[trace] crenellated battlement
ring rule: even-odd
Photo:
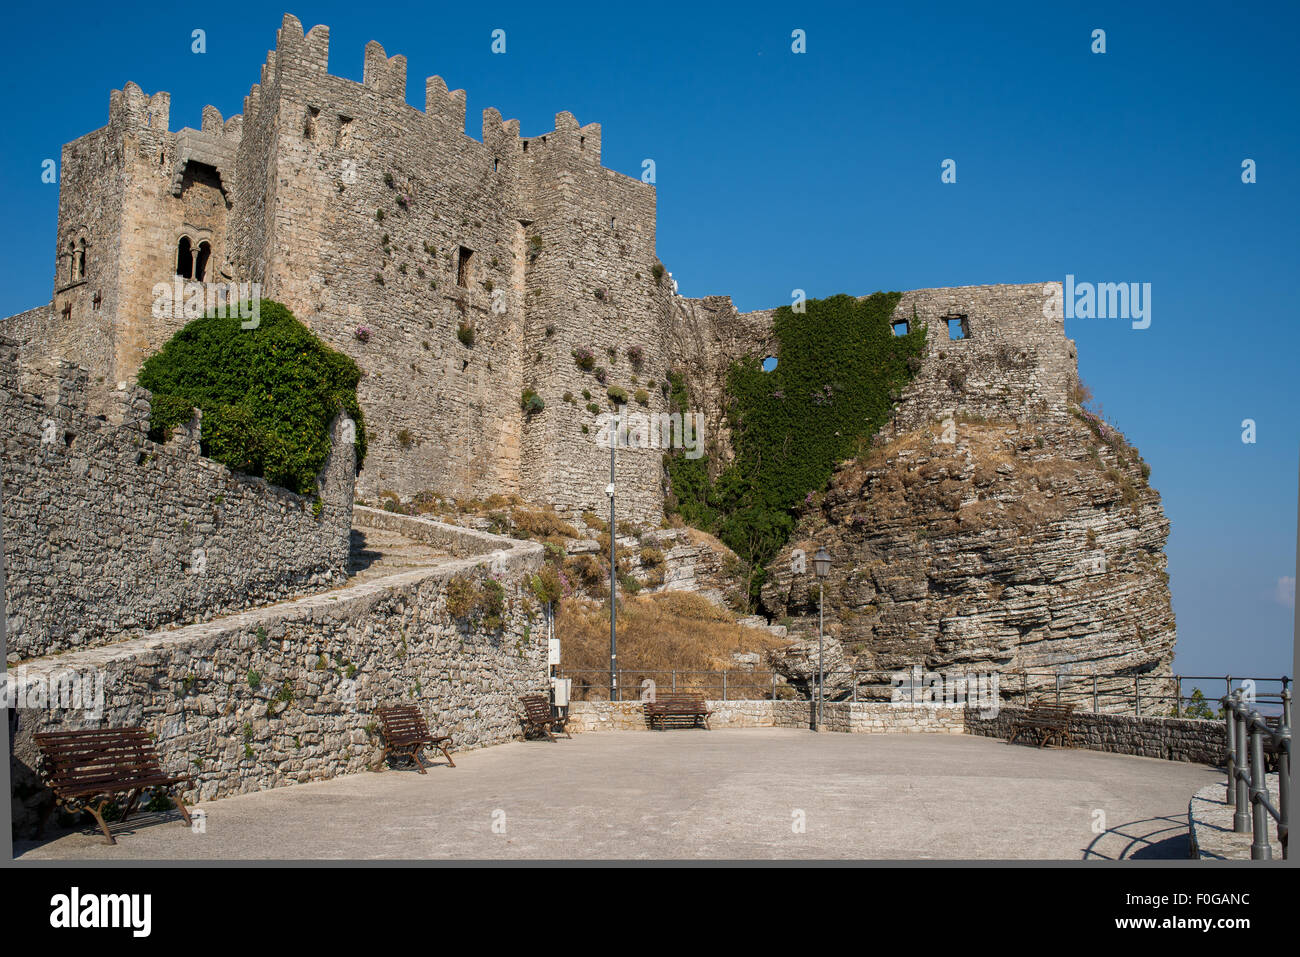
[[[467,96],[464,89],[449,91],[446,83],[441,76],[433,75],[426,80],[425,113],[437,130],[464,134]]]
[[[363,79],[363,85],[373,89],[383,95],[405,99],[407,62],[406,57],[400,54],[388,57],[382,45],[373,40],[368,42],[365,48]]]
[[[165,134],[169,127],[170,92],[160,91],[151,96],[146,94],[138,84],[128,81],[122,90],[114,90],[110,92],[109,126],[120,131],[151,131],[155,134]]]

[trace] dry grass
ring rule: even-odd
[[[770,673],[763,667],[749,681],[731,657],[733,652],[763,652],[784,643],[768,633],[736,625],[733,614],[689,592],[666,592],[658,595],[620,599],[617,626],[619,667],[625,697],[633,697],[643,677],[652,677],[661,690],[667,690],[671,682],[670,671],[678,671],[677,690],[698,690],[710,695],[721,691],[721,674],[682,675],[688,671],[719,673],[728,669],[728,697],[761,697],[770,693]],[[565,599],[556,620],[556,634],[561,640],[563,674],[574,678],[574,698],[606,696],[609,661],[609,605],[583,599]]]

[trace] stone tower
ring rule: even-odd
[[[8,321],[18,340],[89,367],[93,390],[107,391],[138,373],[141,363],[187,320],[154,315],[155,285],[182,280],[260,282],[262,296],[282,301],[323,340],[354,358],[364,373],[359,392],[371,445],[357,488],[361,496],[431,490],[463,498],[508,492],[565,509],[604,508],[609,452],[597,443],[596,416],[611,409],[609,386],[635,395],[644,382],[664,379],[667,359],[661,335],[672,297],[655,253],[655,188],[602,167],[600,127],[559,112],[552,131],[528,138],[494,109],[484,110],[481,142],[464,134],[466,94],[429,77],[423,111],[406,104],[406,60],[368,43],[361,84],[328,74],[328,27],[304,32],[298,20],[287,14],[241,114],[225,121],[215,107],[204,108],[200,129],[169,130],[169,94],[146,95],[133,83],[111,95],[109,124],[64,146],[53,302]],[[649,520],[662,512],[661,466],[657,452],[621,453],[618,477],[623,514]],[[605,381],[577,367],[573,353],[591,351]],[[520,405],[525,390],[537,391],[545,407],[526,412]],[[646,389],[646,412],[664,408],[660,390]]]

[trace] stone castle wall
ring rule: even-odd
[[[195,621],[345,580],[352,512],[353,443],[339,440],[344,420],[334,423],[334,449],[321,472],[319,509],[314,500],[236,473],[200,455],[196,424],[163,445],[149,440],[150,393],[133,386],[117,393],[106,417],[91,415],[86,409],[87,371],[66,362],[53,362],[20,377],[15,341],[0,338],[0,453],[3,465],[3,524],[9,657],[19,660],[106,643],[173,623]]]
[[[660,410],[667,356],[659,334],[672,297],[666,278],[655,276],[655,188],[600,166],[601,128],[559,112],[552,132],[521,138],[518,123],[485,109],[481,141],[465,135],[465,91],[449,92],[441,77],[428,78],[423,111],[405,102],[406,61],[372,42],[365,48],[363,83],[328,74],[329,31],[286,17],[241,115],[225,120],[213,106],[205,108],[200,129],[169,130],[169,94],[147,95],[132,82],[111,95],[108,125],[65,146],[63,157],[54,295],[37,332],[21,336],[34,355],[66,358],[89,368],[93,402],[135,376],[142,362],[187,321],[180,315],[154,315],[154,286],[175,278],[180,238],[211,250],[204,281],[259,281],[264,296],[282,301],[323,340],[354,358],[364,373],[358,395],[367,416],[370,452],[357,484],[363,497],[431,490],[460,497],[512,492],[568,510],[603,507],[608,455],[597,444],[596,415],[611,408],[607,387],[646,391],[646,411]],[[629,452],[618,467],[623,514],[644,520],[658,516],[662,503],[659,454]],[[574,365],[573,350],[588,348],[607,371],[604,382]],[[520,401],[525,389],[538,391],[546,408],[526,416]],[[629,346],[642,350],[639,362],[629,360]]]
[[[1046,307],[1061,296],[1059,282],[1021,285],[998,285],[919,290],[903,293],[892,321],[927,326],[926,350],[921,368],[905,390],[890,428],[902,433],[952,413],[1002,421],[1048,421],[1065,416],[1070,388],[1077,376],[1077,355],[1073,342],[1065,337],[1063,319]],[[950,339],[948,318],[963,321],[966,338]]]
[[[1049,421],[1065,416],[1071,386],[1077,379],[1077,354],[1073,342],[1065,336],[1062,319],[1045,306],[1060,300],[1060,283],[1040,283],[913,290],[901,294],[892,322],[927,326],[926,350],[920,367],[901,397],[885,435],[904,432],[948,415],[963,415],[1001,421]],[[779,355],[773,328],[775,309],[738,313],[728,296],[714,296],[697,299],[676,298],[669,326],[670,356],[674,367],[687,373],[694,407],[705,417],[710,454],[720,466],[732,457],[726,417],[726,377],[732,363],[748,356]],[[966,338],[955,340],[949,338],[948,317],[965,319]]]
[[[240,114],[227,120],[209,105],[198,129],[169,130],[169,94],[147,95],[132,82],[111,95],[108,125],[64,147],[54,292],[51,305],[12,325],[32,352],[70,359],[90,369],[91,402],[134,376],[143,360],[183,324],[185,317],[153,315],[153,287],[174,279],[181,236],[212,251],[204,279],[259,281],[263,295],[282,301],[323,340],[358,361],[370,443],[357,491],[367,499],[429,490],[456,497],[515,494],[565,510],[604,510],[609,451],[598,443],[597,417],[613,408],[607,389],[625,390],[631,412],[664,412],[668,369],[687,372],[715,464],[730,458],[724,382],[732,360],[773,349],[772,310],[739,314],[726,296],[691,300],[676,296],[655,252],[655,188],[601,166],[601,128],[561,111],[551,131],[528,138],[494,109],[483,110],[481,139],[465,135],[466,95],[435,76],[426,80],[423,110],[406,103],[406,60],[368,43],[361,84],[328,73],[329,29],[286,16]],[[1059,318],[1045,318],[1044,301],[1055,284],[913,291],[903,295],[895,319],[930,324],[925,364],[899,405],[898,429],[958,410],[988,418],[1036,419],[1061,414],[1074,372],[1074,352]],[[628,449],[618,460],[620,514],[643,522],[660,516],[664,494],[660,451]],[[971,337],[950,342],[944,318],[964,316]],[[579,368],[574,351],[588,351],[603,374]],[[538,393],[544,408],[525,412],[520,401],[527,390]]]
[[[164,768],[193,777],[183,792],[187,801],[205,800],[362,771],[375,765],[382,749],[376,708],[406,702],[420,706],[435,734],[452,734],[456,751],[505,742],[519,735],[518,696],[547,688],[547,647],[539,610],[526,596],[526,581],[542,562],[542,546],[396,515],[382,520],[408,536],[448,544],[468,557],[171,631],[28,663],[10,671],[20,703],[13,759],[15,825],[20,833],[31,829],[50,796],[37,779],[38,755],[31,735],[44,730],[142,725],[154,735]],[[479,578],[491,574],[505,586],[508,606],[500,631],[447,616],[446,585],[453,577]],[[73,676],[102,689],[102,707],[94,714],[84,708],[30,706],[41,688],[68,686]],[[359,514],[362,525],[378,517]]]

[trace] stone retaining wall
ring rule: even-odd
[[[546,640],[539,609],[526,591],[527,580],[543,562],[541,545],[484,535],[493,552],[425,568],[114,645],[33,661],[11,671],[20,700],[13,766],[15,825],[19,831],[31,830],[37,810],[51,799],[33,774],[38,762],[31,734],[54,728],[144,726],[155,736],[165,768],[194,777],[185,796],[204,800],[363,771],[381,754],[375,710],[380,704],[418,703],[436,732],[452,734],[457,751],[509,741],[521,731],[516,715],[518,695],[547,688]],[[446,583],[457,575],[479,580],[490,574],[505,586],[507,601],[503,627],[495,632],[472,620],[452,620],[446,612]],[[81,709],[44,707],[37,695],[61,676],[99,685],[104,703],[98,715]],[[422,519],[407,519],[403,531]]]
[[[1226,735],[1223,721],[1076,712],[1071,715],[1070,730],[1075,746],[1095,750],[1182,761],[1220,765],[1226,748]],[[966,711],[965,726],[969,734],[1007,738],[1015,722],[1025,715],[1026,709],[1019,706],[1003,706],[995,717],[983,718],[978,711]]]
[[[925,732],[934,733],[963,733],[963,711],[959,708],[916,709],[898,708],[879,702],[825,702],[824,707],[825,730],[856,733]],[[711,729],[766,727],[807,729],[813,726],[813,704],[804,700],[708,700],[707,705],[712,711],[709,722]],[[569,710],[569,729],[574,733],[621,730],[644,730],[648,729],[642,702],[574,701]]]
[[[164,445],[148,439],[151,394],[134,386],[114,391],[101,416],[87,406],[87,371],[61,360],[19,369],[16,342],[0,336],[0,469],[3,473],[3,530],[6,564],[7,651],[10,662],[137,637],[169,624],[186,624],[345,582],[353,504],[354,451],[341,416],[332,426],[333,447],[319,477],[320,498],[300,496],[200,456],[198,416]]]
[[[1071,720],[1071,731],[1077,747],[1095,750],[1217,765],[1226,746],[1222,721],[1144,717],[1076,712]],[[984,717],[980,710],[957,708],[899,708],[883,702],[825,702],[824,707],[824,730],[854,733],[968,733],[1005,739],[1026,709],[1016,706],[1003,706],[994,717]],[[805,700],[749,700],[745,701],[709,701],[712,729],[756,727],[812,728],[814,704]],[[647,729],[642,702],[575,701],[571,704],[569,726],[573,732]]]

